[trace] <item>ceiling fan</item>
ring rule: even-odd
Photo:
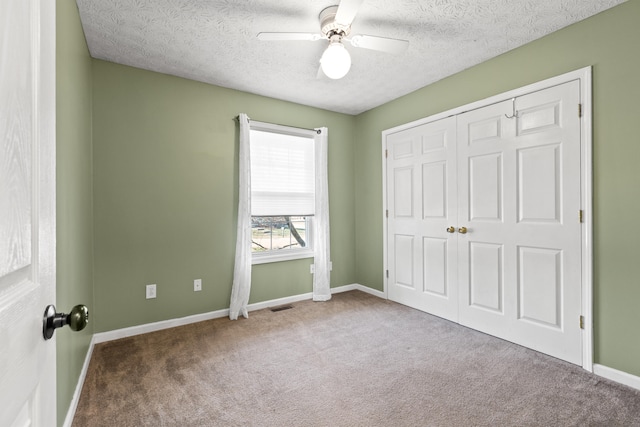
[[[302,33],[262,32],[257,35],[258,40],[273,41],[306,41],[329,40],[329,45],[320,59],[320,68],[327,77],[334,79],[340,79],[348,73],[351,65],[351,58],[342,41],[347,41],[354,47],[370,49],[395,54],[405,51],[408,46],[409,42],[405,40],[366,35],[356,35],[349,37],[351,32],[351,25],[360,7],[364,0],[341,0],[338,5],[328,7],[321,11],[319,17],[321,34],[313,33]]]

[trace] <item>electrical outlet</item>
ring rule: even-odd
[[[311,264],[310,267],[310,273],[313,274],[315,273],[315,264]],[[329,270],[332,271],[332,262],[330,262],[329,265]]]
[[[194,292],[197,291],[201,291],[202,289],[202,279],[195,279],[194,282]]]
[[[146,299],[152,299],[156,298],[156,284],[148,284],[150,285],[146,285]]]

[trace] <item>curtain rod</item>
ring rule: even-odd
[[[277,123],[273,123],[267,122],[270,124],[286,127],[297,129],[299,129],[309,131],[313,131],[317,133],[318,135],[322,133],[320,129],[312,129],[299,127],[287,125],[285,125]],[[234,120],[238,122],[239,122],[239,116],[236,116],[232,119]],[[247,116],[247,121],[249,124],[252,120],[248,117]]]

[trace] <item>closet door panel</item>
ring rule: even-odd
[[[459,225],[467,228],[467,234],[459,234],[458,264],[460,283],[460,323],[473,328],[577,364],[582,363],[581,336],[579,321],[581,306],[581,232],[578,214],[580,207],[580,123],[578,115],[579,93],[578,82],[571,82],[463,114],[458,117]],[[489,248],[499,248],[503,252],[492,256]]]
[[[515,190],[514,179],[515,171],[512,150],[506,149],[515,135],[515,125],[505,116],[512,114],[513,104],[510,100],[468,112],[457,117],[457,124],[459,141],[457,156],[459,174],[458,201],[459,208],[458,225],[459,316],[460,324],[499,336],[508,328],[506,318],[515,316],[515,301],[511,301],[508,287],[515,277],[514,264],[510,259],[514,244],[506,238],[513,230],[515,211],[507,196]],[[466,233],[460,233],[460,227],[466,227]]]
[[[455,225],[457,217],[456,202],[456,138],[455,116],[407,129],[387,136],[386,145],[387,153],[387,192],[388,215],[387,224],[387,252],[389,261],[388,297],[392,300],[457,322],[458,299],[457,268],[456,260],[457,251],[455,234],[447,233],[447,228]]]

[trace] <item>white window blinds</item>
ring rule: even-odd
[[[291,135],[260,130],[251,129],[250,136],[251,182],[251,215],[256,216],[306,216],[313,215],[315,211],[315,179],[314,138],[310,136]]]

